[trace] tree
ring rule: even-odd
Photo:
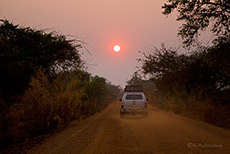
[[[213,79],[214,77],[216,89],[219,91],[226,87],[230,87],[230,37],[229,39],[224,41],[222,40],[219,41],[219,43],[208,49],[208,50],[205,61],[209,64],[209,68],[211,69],[213,76],[212,75]]]
[[[144,74],[149,74],[156,85],[159,92],[171,95],[176,93],[180,93],[184,95],[188,95],[192,94],[197,95],[202,93],[210,97],[216,97],[223,92],[223,88],[229,88],[230,84],[230,46],[230,41],[222,42],[222,40],[219,44],[212,47],[206,48],[199,52],[195,51],[189,54],[178,54],[176,50],[168,49],[163,46],[160,49],[154,48],[154,52],[144,53],[144,58],[140,59],[142,63],[142,70]]]
[[[184,40],[183,44],[187,46],[191,45],[195,40],[195,39],[200,33],[200,31],[202,31],[206,28],[211,24],[211,29],[214,34],[218,37],[222,37],[227,38],[230,36],[230,0],[168,0],[166,4],[165,2],[163,7],[162,5],[164,15],[168,15],[171,14],[176,9],[179,14],[177,18],[177,21],[182,21],[184,22],[180,28],[178,34]]]
[[[58,71],[69,71],[70,69],[75,70],[81,69],[83,66],[83,62],[80,57],[79,50],[82,47],[80,42],[76,42],[75,40],[67,40],[64,35],[59,35],[54,32],[47,33],[42,30],[35,30],[28,27],[24,28],[17,25],[12,24],[7,20],[0,20],[1,24],[0,25],[0,73],[1,71],[0,80],[0,93],[1,97],[10,98],[7,96],[14,96],[20,94],[22,94],[28,83],[30,79],[35,73],[39,68],[45,69],[47,74],[51,76],[55,74]]]
[[[177,50],[178,49],[167,49],[162,43],[162,47],[160,49],[154,48],[152,52],[148,53],[143,53],[144,57],[144,58],[139,60],[142,62],[142,70],[144,74],[148,74],[151,76],[151,80],[156,84],[156,88],[160,91],[166,93],[172,93],[176,89],[185,89],[184,85],[184,77],[182,74],[182,72],[188,63],[190,62],[186,55],[178,55]]]
[[[137,71],[135,72],[134,72],[130,80],[126,81],[126,83],[130,85],[135,84],[141,84],[142,82],[142,76],[141,78],[140,73],[139,75]]]

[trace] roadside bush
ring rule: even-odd
[[[120,88],[106,82],[106,79],[99,77],[92,77],[89,72],[83,71],[84,66],[84,62],[81,58],[80,52],[83,42],[74,39],[69,40],[63,35],[52,32],[48,33],[42,30],[35,30],[29,27],[24,28],[13,24],[6,20],[0,20],[0,82],[0,150],[5,148],[11,144],[21,142],[39,135],[47,133],[56,129],[65,127],[70,121],[84,117],[90,116],[96,112],[100,111],[120,94],[113,94],[119,92]]]
[[[15,102],[21,101],[17,97],[18,95],[22,95],[27,88],[29,83],[32,76],[34,76],[38,69],[41,67],[45,70],[47,75],[51,75],[56,74],[57,70],[62,70],[66,71],[71,70],[77,70],[83,68],[84,64],[80,56],[79,50],[82,48],[82,42],[75,40],[69,40],[63,35],[52,32],[48,33],[43,30],[36,30],[29,27],[21,27],[17,25],[11,23],[7,20],[0,20],[0,73],[1,71],[0,80],[0,96],[9,106]]]
[[[80,109],[82,113],[82,115],[87,116],[91,115],[102,110],[107,106],[113,101],[116,100],[120,93],[119,87],[118,87],[106,82],[106,79],[98,76],[96,76],[92,78],[90,82],[87,82],[85,88],[85,92],[84,96],[80,105]]]
[[[70,73],[64,72],[60,73],[52,79],[48,78],[44,71],[39,70],[34,77],[32,77],[28,88],[22,97],[21,101],[12,105],[9,109],[0,119],[0,133],[1,149],[11,144],[22,142],[31,138],[54,131],[56,129],[62,129],[73,120],[87,117],[102,110],[120,95],[113,92],[119,92],[119,87],[113,85],[106,82],[106,79],[97,76],[92,78],[90,74],[83,71],[77,71]]]
[[[5,137],[1,139],[8,140],[9,143],[16,143],[35,136],[50,132],[51,131],[56,128],[60,128],[64,126],[74,119],[79,118],[79,111],[78,107],[81,102],[81,98],[83,94],[83,90],[76,89],[80,82],[76,79],[72,80],[66,87],[62,82],[60,82],[58,78],[53,81],[50,81],[41,69],[31,80],[29,89],[25,93],[23,97],[21,102],[16,104],[12,105],[8,113],[4,116],[3,125],[2,131]]]
[[[163,44],[161,49],[154,48],[152,52],[143,53],[144,58],[140,59],[142,63],[142,73],[149,76],[156,86],[156,92],[153,94],[157,103],[156,104],[164,109],[183,114],[193,118],[205,121],[221,127],[229,128],[229,124],[230,124],[228,116],[230,112],[229,108],[230,104],[230,70],[230,38],[226,38],[223,40],[219,40],[211,47],[203,47],[187,54],[181,54],[175,49],[169,48],[168,50]]]
[[[210,99],[206,98],[201,100],[197,99],[197,96],[193,96],[191,95],[185,98],[183,98],[180,96],[175,96],[177,95],[171,96],[163,96],[157,92],[153,92],[151,97],[150,99],[150,103],[154,105],[167,111],[169,111],[186,116],[191,118],[209,123],[214,125],[217,126],[225,128],[230,129],[230,120],[229,116],[230,112],[230,105],[223,105],[216,103],[215,103]]]

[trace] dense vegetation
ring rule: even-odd
[[[42,30],[35,30],[28,27],[24,28],[13,24],[6,20],[1,20],[0,31],[0,117],[0,144],[3,149],[10,145],[30,139],[42,134],[45,134],[64,127],[71,121],[77,119],[85,118],[95,113],[100,111],[119,96],[120,92],[120,88],[106,81],[106,79],[98,76],[93,76],[84,70],[84,63],[80,56],[79,51],[82,47],[81,42],[74,40],[67,40],[64,35],[59,35],[54,32],[48,33]]]
[[[205,49],[201,52],[193,52],[187,55],[185,54],[180,54],[175,50],[170,49],[166,49],[164,46],[160,49],[155,49],[152,53],[144,54],[142,69],[144,74],[151,74],[152,79],[155,83],[160,91],[169,94],[175,94],[175,91],[183,91],[187,94],[198,94],[202,89],[202,93],[208,95],[215,97],[224,90],[222,88],[227,88],[230,84],[230,70],[229,72],[230,65],[229,60],[230,52],[230,42],[226,42],[226,43],[209,48]]]
[[[80,42],[77,42],[73,40],[67,40],[65,36],[61,35],[55,34],[55,32],[47,33],[41,30],[34,30],[28,27],[26,28],[21,28],[17,25],[13,25],[6,20],[1,20],[2,23],[0,29],[1,54],[0,57],[0,68],[1,74],[0,78],[1,90],[2,97],[8,98],[8,95],[12,96],[12,95],[22,94],[28,84],[29,80],[40,67],[44,69],[49,76],[53,75],[57,69],[62,70],[66,70],[70,68],[77,69],[82,68],[83,62],[80,57],[79,52],[81,46]]]
[[[146,91],[152,103],[167,110],[174,111],[175,113],[179,113],[208,122],[221,127],[230,128],[230,120],[229,116],[230,112],[230,1],[224,1],[216,0],[212,1],[208,0],[168,0],[163,7],[163,14],[168,15],[172,13],[175,9],[179,14],[176,20],[183,21],[178,34],[183,40],[183,44],[186,50],[197,41],[198,35],[210,25],[215,36],[212,46],[204,47],[197,47],[193,48],[193,51],[189,51],[179,54],[178,49],[167,48],[163,44],[161,48],[156,48],[150,49],[150,52],[143,52],[143,57],[138,60],[141,62],[141,74],[149,76],[155,87]],[[135,74],[129,82],[136,81],[146,83],[141,80],[141,75]]]
[[[163,46],[161,49],[155,49],[150,53],[144,53],[144,57],[142,60],[142,73],[151,76],[151,80],[155,85],[157,89],[152,89],[151,93],[152,103],[168,110],[171,110],[177,113],[181,113],[191,117],[206,121],[219,126],[230,128],[229,116],[230,110],[230,46],[230,42],[226,42],[209,48],[204,48],[204,50],[200,52],[193,52],[189,54],[178,54],[177,50],[168,49]]]

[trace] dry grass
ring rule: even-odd
[[[12,106],[9,111],[6,115],[4,121],[6,122],[4,126],[8,129],[5,133],[6,133],[5,139],[7,138],[9,142],[16,143],[35,136],[46,133],[56,128],[62,127],[72,120],[77,118],[80,116],[78,107],[81,102],[81,98],[84,91],[76,89],[76,88],[80,82],[76,79],[72,80],[72,82],[66,87],[57,79],[50,83],[50,82],[46,76],[41,70],[36,75],[36,76],[32,78],[30,83],[30,87],[25,93],[23,98],[21,102]]]
[[[23,142],[40,135],[46,134],[53,131],[62,129],[69,124],[69,122],[73,120],[87,117],[91,115],[104,109],[114,98],[112,95],[110,95],[106,89],[105,82],[98,83],[99,78],[95,78],[98,80],[89,80],[83,81],[77,78],[78,77],[72,78],[65,74],[60,74],[54,79],[49,79],[42,70],[39,70],[34,77],[32,77],[28,88],[22,97],[21,101],[11,106],[0,118],[0,150],[6,149],[9,145],[13,145],[18,143]],[[0,105],[3,104],[5,103],[0,101]],[[98,94],[93,94],[98,91]]]
[[[230,129],[230,116],[229,118],[230,112],[230,105],[223,105],[214,103],[210,100],[208,98],[205,100],[199,100],[194,96],[190,96],[183,98],[179,96],[161,97],[155,93],[152,93],[152,95],[150,99],[152,104],[153,104],[165,110],[175,112],[173,113],[179,114],[202,121],[207,122],[214,125],[225,128]]]

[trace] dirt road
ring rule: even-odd
[[[230,131],[223,129],[201,122],[163,111],[149,105],[149,118],[145,119],[138,116],[128,116],[124,119],[120,119],[119,110],[120,105],[118,101],[110,105],[101,113],[95,115],[85,120],[73,122],[69,128],[47,139],[40,145],[27,152],[33,154],[81,154],[103,153],[114,154],[141,154],[154,153],[158,154],[165,153],[217,153],[219,154],[230,153]]]

